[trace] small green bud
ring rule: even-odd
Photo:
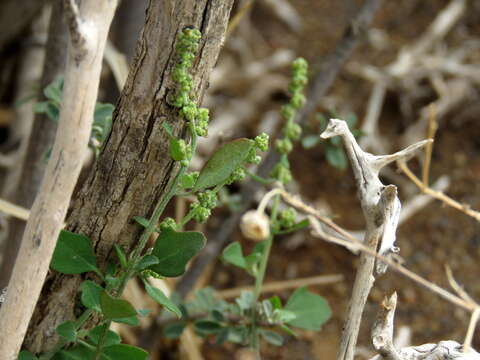
[[[177,225],[176,221],[172,218],[171,217],[167,217],[160,223],[160,227],[161,231],[170,230],[176,230],[177,226]]]
[[[245,180],[246,174],[244,168],[240,167],[239,167],[235,169],[230,176],[227,182],[228,185],[233,183],[233,182]]]
[[[188,146],[187,146],[186,142],[182,139],[171,138],[170,141],[170,154],[172,158],[176,161],[180,161],[186,159],[187,159]]]
[[[201,206],[204,207],[208,209],[212,209],[216,207],[217,203],[217,197],[216,193],[210,190],[207,190],[207,191],[196,194]]]
[[[193,187],[198,178],[199,174],[199,172],[189,172],[191,173],[184,174],[181,179],[180,181],[181,187],[186,189],[191,188]]]
[[[295,114],[295,110],[292,105],[288,104],[281,106],[281,114],[284,119],[288,121],[293,121]]]
[[[290,139],[289,138],[286,138],[282,139],[277,139],[276,142],[276,150],[282,154],[288,154],[292,151],[293,145]]]
[[[197,108],[194,104],[190,104],[185,106],[180,110],[180,112],[184,118],[188,121],[194,121],[197,115]]]
[[[297,213],[295,209],[293,208],[289,208],[285,210],[283,210],[280,214],[280,224],[285,228],[290,228],[294,226],[296,222]]]
[[[193,216],[193,219],[199,223],[205,223],[208,219],[211,214],[211,210],[207,208],[200,205],[196,207],[195,208]]]
[[[265,133],[263,133],[255,137],[255,144],[258,149],[263,152],[268,150],[269,140],[269,135]]]
[[[248,164],[258,164],[257,161],[257,157],[256,148],[251,148],[245,159],[245,162]],[[261,159],[260,160],[261,162]]]
[[[289,183],[292,179],[292,176],[289,168],[288,168],[284,165],[282,163],[278,163],[274,168],[271,173],[270,176],[275,179],[276,179],[282,183],[285,184]]]
[[[185,159],[180,161],[181,166],[186,167],[188,167],[190,162],[190,160]]]
[[[295,93],[292,97],[290,102],[291,104],[295,109],[299,109],[304,106],[304,105],[306,101],[305,96],[301,93]]]
[[[164,279],[164,277],[163,277],[154,271],[149,269],[148,269],[141,271],[142,276],[146,278],[151,277],[159,279]]]
[[[301,134],[302,130],[299,124],[291,122],[289,122],[286,127],[285,132],[285,134],[290,140],[294,141],[299,139]]]

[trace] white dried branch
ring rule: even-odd
[[[384,256],[396,250],[394,245],[396,228],[400,211],[400,202],[397,196],[397,191],[394,185],[384,186],[378,176],[381,168],[396,160],[408,158],[418,149],[426,144],[429,140],[422,141],[394,154],[389,155],[377,156],[364,152],[357,143],[346,122],[338,119],[330,119],[327,129],[320,135],[324,139],[340,135],[343,139],[345,148],[352,167],[364,216],[366,221],[366,231],[364,245],[376,253],[379,248],[383,253],[379,254]],[[366,254],[362,253],[360,262],[349,307],[349,311],[343,333],[337,360],[353,360],[355,353],[355,349],[363,311],[369,293],[374,282],[375,258]],[[386,270],[383,265],[377,265],[376,271]]]
[[[449,360],[480,360],[480,354],[470,347],[465,347],[455,341],[442,341],[437,344],[426,344],[418,346],[407,347],[397,350],[393,343],[394,316],[397,299],[396,292],[391,297],[385,300],[378,314],[372,329],[372,343],[379,354],[369,360],[436,360],[440,359]],[[473,314],[479,313],[476,309]]]
[[[377,317],[372,329],[372,340],[374,348],[382,355],[385,360],[402,360],[394,346],[393,341],[394,319],[395,312],[397,301],[397,295],[395,291],[389,298],[385,298],[377,315]]]
[[[110,24],[117,4],[117,0],[83,0],[79,10],[74,0],[65,1],[71,36],[71,41],[65,74],[65,84],[58,130],[53,149],[39,193],[35,201],[26,227],[21,246],[9,285],[6,299],[0,310],[0,347],[3,360],[16,360],[32,314],[41,291],[60,230],[63,224],[73,190],[81,169],[91,130],[94,108],[97,96],[104,49]]]

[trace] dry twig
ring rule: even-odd
[[[34,204],[25,232],[20,250],[9,285],[5,302],[0,311],[0,347],[3,359],[10,360],[16,359],[47,273],[57,238],[63,223],[73,190],[82,166],[83,154],[88,144],[98,88],[104,48],[109,28],[117,3],[113,1],[85,0],[79,10],[73,0],[66,0],[65,5],[70,29],[71,43],[65,78],[64,101],[60,115],[59,128],[52,153],[40,191]]]

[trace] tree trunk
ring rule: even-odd
[[[175,163],[169,158],[168,137],[161,124],[165,121],[171,125],[175,134],[185,135],[186,123],[178,114],[177,109],[168,105],[167,98],[174,88],[170,73],[175,63],[174,46],[178,33],[187,26],[194,26],[203,33],[199,49],[199,58],[192,69],[195,86],[194,94],[200,99],[207,85],[210,72],[215,63],[222,44],[233,0],[151,0],[146,13],[146,22],[138,44],[134,63],[114,114],[113,128],[101,156],[74,202],[67,220],[69,230],[89,236],[93,242],[100,264],[109,256],[114,243],[131,249],[138,240],[141,228],[132,221],[133,216],[150,216],[157,202],[168,186],[177,170]],[[52,347],[56,340],[54,328],[60,323],[74,318],[77,288],[83,279],[79,276],[68,276],[53,273],[46,282],[25,342],[26,347],[35,352],[44,351]]]

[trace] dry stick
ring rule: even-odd
[[[335,46],[334,50],[329,54],[317,73],[313,77],[310,83],[307,98],[307,108],[303,109],[299,117],[299,122],[305,123],[310,115],[316,108],[331,86],[342,66],[350,56],[366,32],[381,4],[381,0],[366,0],[364,4],[352,18],[343,36]],[[253,194],[259,189],[260,185],[252,180],[242,186],[242,194],[243,206],[242,211],[235,213],[227,219],[217,233],[213,234],[205,249],[198,257],[190,269],[182,278],[177,285],[176,290],[180,295],[185,296],[192,287],[206,266],[212,262],[236,230],[241,218],[241,212],[247,210],[251,205],[254,199]],[[258,171],[261,176],[267,175],[278,159],[277,154],[273,151],[269,151]]]
[[[469,311],[473,311],[475,308],[474,302],[466,300],[452,294],[446,290],[431,282],[423,278],[399,264],[389,258],[383,256],[365,246],[361,241],[339,226],[329,219],[319,214],[318,210],[304,203],[301,199],[283,191],[280,194],[285,202],[294,207],[298,210],[309,215],[310,222],[315,233],[312,235],[320,237],[327,241],[349,248],[356,249],[376,258],[389,265],[391,268],[407,277],[450,302]],[[336,232],[342,235],[344,239],[328,234],[320,225],[317,220],[331,228]]]
[[[435,198],[475,219],[480,222],[480,212],[471,209],[469,205],[460,204],[460,203],[454,200],[443,193],[439,191],[434,190],[427,186],[425,186],[421,180],[417,178],[409,168],[405,161],[397,161],[397,165],[414,184],[423,192]]]
[[[460,297],[464,299],[465,301],[470,302],[476,305],[476,309],[472,312],[464,341],[463,349],[467,354],[471,347],[471,344],[475,330],[476,325],[478,321],[480,313],[480,306],[458,283],[453,276],[451,268],[446,264],[445,268],[448,280],[450,285]]]
[[[429,187],[429,175],[431,160],[433,145],[432,143],[426,145],[425,150],[424,162],[422,170],[422,179],[424,186]],[[427,132],[427,139],[434,139],[435,135],[438,125],[436,118],[436,107],[434,103],[432,103],[429,108],[430,112],[428,127]]]
[[[81,169],[83,155],[87,148],[98,88],[104,48],[109,28],[116,6],[116,1],[84,0],[79,11],[74,0],[65,2],[71,39],[65,77],[64,100],[60,116],[59,126],[52,153],[40,191],[35,201],[28,221],[17,261],[15,265],[5,301],[0,311],[0,346],[3,360],[15,360],[22,344],[29,322],[39,296],[49,265],[59,232],[62,227],[72,192]]]
[[[397,195],[397,188],[393,185],[384,186],[379,179],[379,171],[385,166],[394,161],[407,158],[413,154],[416,150],[425,145],[428,141],[422,141],[394,154],[381,156],[377,156],[364,152],[359,146],[345,121],[331,118],[325,131],[320,135],[324,140],[336,136],[341,136],[354,174],[362,209],[366,222],[366,231],[364,243],[369,249],[375,252],[378,250],[383,256],[394,250],[395,233],[400,213],[400,202]],[[339,352],[336,360],[353,360],[364,307],[371,289],[375,280],[375,275],[385,272],[386,268],[383,263],[375,263],[375,258],[362,253],[353,289],[346,321],[342,335]]]
[[[440,359],[449,360],[480,360],[480,354],[474,350],[462,348],[460,344],[455,341],[442,341],[437,344],[426,344],[418,346],[407,347],[397,350],[393,344],[394,313],[397,299],[395,292],[390,298],[385,299],[379,312],[372,330],[372,341],[379,354],[369,360],[436,360]]]
[[[27,209],[31,208],[42,181],[46,167],[45,155],[49,150],[54,142],[57,123],[48,119],[45,114],[36,114],[32,125],[32,129],[27,142],[25,158],[21,165],[19,181],[15,184],[17,189],[11,199],[15,199],[16,204]],[[62,17],[62,11],[63,7],[61,1],[54,1],[52,5],[52,9],[45,52],[45,58],[40,86],[41,90],[45,88],[60,75],[64,74],[68,42],[68,37],[66,25]],[[7,285],[10,277],[25,228],[25,217],[11,218],[9,222],[7,242],[4,251],[4,257],[0,269],[0,287]],[[42,102],[45,98],[42,93],[38,100]],[[28,212],[21,212],[28,217]]]
[[[292,279],[292,280],[269,282],[262,285],[261,293],[266,293],[279,291],[298,288],[299,287],[317,285],[323,285],[336,283],[344,280],[344,276],[340,274],[335,274],[331,275],[324,275],[311,277]],[[254,286],[245,286],[225,290],[217,291],[216,294],[217,298],[225,299],[237,297],[243,291],[249,291],[253,290]]]

